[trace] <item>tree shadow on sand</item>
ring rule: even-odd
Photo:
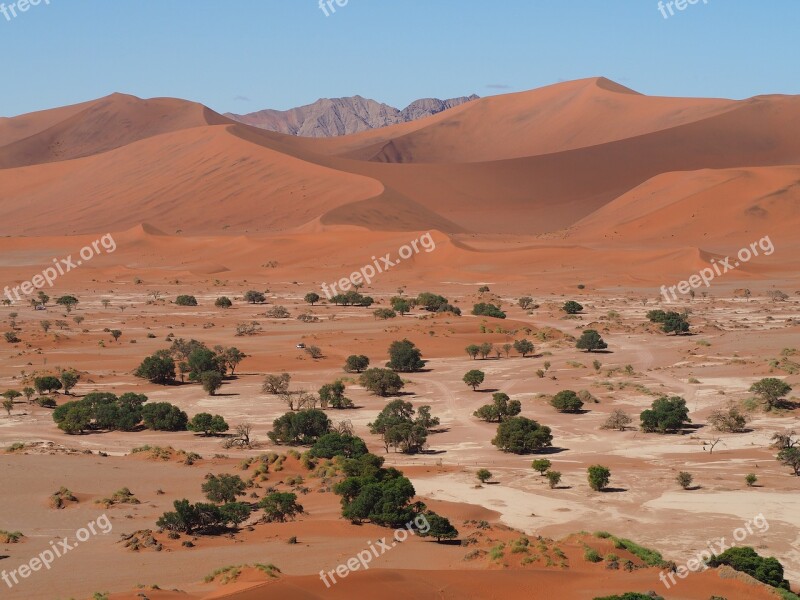
[[[556,454],[564,452],[568,450],[567,448],[555,447],[546,447],[548,448],[543,448],[536,451],[527,454],[534,455],[547,455]]]

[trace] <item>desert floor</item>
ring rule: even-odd
[[[274,585],[297,585],[286,597],[336,597],[316,577],[359,552],[366,542],[392,533],[370,525],[356,527],[339,518],[338,497],[314,492],[300,498],[308,513],[295,522],[258,526],[233,538],[199,539],[193,549],[167,545],[164,551],[131,552],[118,542],[120,534],[155,528],[155,521],[177,498],[201,499],[199,485],[207,472],[236,472],[241,458],[287,449],[273,445],[266,436],[273,420],[288,410],[276,397],[260,393],[264,373],[290,372],[293,390],[313,390],[342,377],[356,409],[328,412],[333,421],[349,420],[375,453],[384,455],[381,443],[366,427],[388,400],[367,393],[341,368],[348,354],[364,354],[381,367],[391,341],[409,338],[429,361],[424,372],[408,374],[403,399],[427,406],[442,420],[441,431],[429,436],[429,451],[421,455],[386,454],[387,464],[401,468],[411,479],[419,496],[468,534],[472,529],[462,521],[486,519],[496,527],[559,540],[580,532],[608,531],[655,549],[680,564],[761,514],[769,527],[754,528],[743,543],[782,560],[792,585],[800,584],[799,518],[794,501],[800,481],[775,460],[769,437],[776,431],[799,428],[796,412],[752,410],[747,433],[720,435],[704,424],[710,410],[750,399],[749,385],[770,373],[796,383],[797,377],[768,363],[800,347],[797,296],[776,304],[757,294],[747,301],[720,284],[709,295],[678,306],[691,310],[692,336],[665,336],[646,321],[645,312],[659,306],[651,290],[569,289],[533,294],[540,307],[525,312],[514,304],[528,290],[517,284],[485,282],[429,285],[461,307],[465,316],[432,316],[420,310],[386,321],[374,320],[372,309],[386,305],[396,289],[375,284],[364,291],[379,303],[369,309],[324,304],[308,307],[301,298],[314,288],[302,283],[195,279],[147,279],[139,285],[124,277],[77,282],[71,289],[82,301],[70,315],[52,305],[44,312],[21,306],[0,307],[0,321],[7,330],[15,318],[22,343],[0,345],[0,388],[17,389],[24,374],[71,366],[82,372],[75,396],[96,390],[145,393],[151,401],[169,401],[192,415],[202,411],[221,415],[231,424],[251,422],[260,447],[250,450],[222,449],[220,438],[150,431],[69,436],[54,426],[50,410],[17,402],[10,416],[0,416],[0,447],[25,442],[25,450],[0,454],[4,491],[0,498],[0,529],[23,531],[25,542],[0,546],[2,568],[13,568],[105,512],[114,524],[111,534],[94,537],[44,571],[33,574],[4,598],[82,598],[98,591],[122,592],[149,585],[207,596],[247,589],[248,577],[220,589],[202,582],[205,575],[225,565],[273,563],[287,576]],[[239,348],[249,356],[217,395],[210,398],[199,385],[154,386],[131,375],[142,358],[168,346],[167,334]],[[490,443],[497,425],[480,422],[472,414],[496,390],[522,401],[522,414],[554,428],[554,447],[547,455],[564,480],[552,491],[530,465],[532,457],[501,453]],[[411,539],[347,583],[367,587],[380,570],[417,581],[426,570],[456,597],[457,571],[487,569],[502,579],[503,566],[489,560],[465,561],[466,548]],[[620,407],[635,417],[661,394],[686,398],[695,428],[682,436],[600,430],[610,411]],[[589,565],[576,553],[574,598],[638,589],[664,591],[656,570],[644,570],[610,583],[602,566]],[[525,337],[535,343],[535,354],[524,359],[515,352],[472,361],[463,348],[488,341],[497,346]],[[596,398],[581,414],[559,414],[541,397],[564,389],[587,390]],[[191,466],[130,455],[131,449],[148,444],[195,452],[204,457]],[[668,597],[705,599],[721,582],[707,573],[692,576]],[[601,331],[609,350],[590,354],[574,349],[574,337],[590,326]],[[227,311],[212,306],[218,296],[240,298],[246,289],[263,289],[269,287],[267,306],[237,302]],[[612,468],[611,490],[601,493],[589,490],[585,468],[598,463]],[[93,503],[126,485],[143,501],[139,506],[105,508]],[[47,497],[62,485],[75,492],[80,502],[60,511],[48,507]],[[509,317],[503,320],[468,315],[477,301],[501,303]],[[486,372],[486,382],[476,392],[462,383],[463,374],[474,367]],[[196,294],[200,307],[184,308],[169,302],[180,293]],[[696,488],[682,491],[675,481],[678,470],[694,473]],[[251,336],[235,336],[236,324],[258,321],[263,331]],[[559,308],[569,298],[584,304],[583,314],[568,318]],[[286,305],[293,317],[280,320],[263,316],[269,306]],[[316,361],[294,346],[300,342],[320,346],[325,356]],[[490,485],[476,486],[475,471],[484,466],[495,475]],[[319,323],[301,323],[294,318],[304,311],[320,317]],[[513,566],[499,587],[513,586],[518,568]],[[39,320],[66,321],[45,334]],[[758,485],[748,489],[743,477],[757,473]],[[105,329],[122,329],[123,336],[115,343]],[[478,295],[478,283],[487,283],[492,291]],[[542,590],[553,584],[540,571]],[[550,363],[544,378],[536,373]],[[285,543],[294,534],[299,544]]]

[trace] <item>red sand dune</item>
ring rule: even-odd
[[[16,202],[3,202],[3,219],[15,233],[27,235],[70,234],[127,229],[143,222],[155,223],[166,232],[209,233],[220,234],[278,230],[302,225],[342,204],[377,195],[383,190],[380,182],[301,161],[293,157],[248,143],[228,134],[225,127],[210,126],[186,129],[140,140],[110,151],[78,159],[0,171],[0,185],[5,199],[14,198]],[[70,209],[65,211],[62,202],[66,202]]]
[[[383,133],[373,132],[328,141],[326,145],[338,155],[383,162],[428,162],[441,163],[482,162],[549,154],[593,146],[672,128],[712,117],[735,108],[737,103],[728,100],[646,97],[604,78],[592,78],[558,84],[526,92],[490,97],[435,116],[406,131],[398,127],[388,128]]]
[[[666,173],[650,180],[614,200],[570,228],[570,239],[574,241],[612,239],[627,243],[647,242],[656,245],[673,245],[677,242],[705,241],[717,234],[738,239],[748,235],[753,236],[768,234],[791,237],[800,214],[800,166],[782,166],[741,169],[729,169]],[[719,230],[719,219],[724,219],[727,231]]]
[[[622,594],[636,589],[644,593],[653,590],[673,600],[706,600],[715,595],[732,599],[773,600],[777,596],[765,588],[733,579],[721,579],[717,571],[693,574],[668,591],[659,582],[657,569],[646,569],[630,573],[608,572],[603,565],[588,568],[578,564],[567,571],[538,569],[534,570],[395,570],[377,569],[353,572],[329,587],[325,586],[318,576],[283,576],[279,580],[257,583],[258,576],[248,577],[244,574],[239,582],[222,586],[208,594],[177,594],[173,592],[147,591],[149,600],[176,600],[180,598],[203,600],[229,599],[234,600],[263,600],[267,598],[306,600],[368,598],[377,595],[387,600],[403,600],[410,598],[425,600],[489,600],[520,597],[520,590],[525,590],[524,597],[536,600],[549,600],[553,598],[568,598],[572,600],[591,600],[601,595]],[[110,600],[138,600],[137,593],[113,594]]]
[[[50,111],[45,111],[11,119],[3,129],[15,130],[18,118],[25,124],[26,137],[6,140],[0,131],[0,169],[66,160],[105,152],[155,135],[188,128],[233,122],[201,105],[181,100],[165,98],[146,100],[123,94],[114,94],[96,101]]]
[[[236,233],[287,230],[317,221],[390,231],[435,228],[448,232],[539,234],[569,226],[651,179],[668,172],[792,165],[800,154],[800,98],[773,96],[742,101],[650,98],[601,78],[559,84],[530,92],[478,100],[420,121],[335,139],[299,139],[235,124],[199,105],[172,99],[141,100],[117,94],[92,103],[4,120],[0,133],[1,216],[13,234],[41,235],[129,228],[141,222],[159,222],[169,233]],[[68,215],[46,207],[66,196],[74,209]],[[189,215],[182,208],[187,202],[202,210]],[[8,133],[17,129],[31,134],[21,140]]]
[[[382,236],[368,237],[366,232],[422,232],[435,229],[454,240],[448,251],[425,257],[426,271],[413,276],[456,281],[463,266],[477,277],[493,270],[511,279],[560,270],[561,278],[598,273],[596,265],[617,262],[614,282],[647,282],[655,272],[679,274],[700,269],[712,255],[733,251],[768,234],[784,249],[793,247],[800,144],[800,97],[767,96],[741,101],[646,97],[600,77],[564,83],[533,91],[481,99],[419,121],[334,139],[305,139],[268,132],[233,122],[197,104],[173,99],[142,100],[118,94],[92,102],[0,121],[0,217],[5,235],[52,236],[128,231],[148,222],[170,236],[216,236],[224,239],[188,245],[144,235],[134,247],[142,258],[132,264],[184,250],[179,263],[196,272],[257,271],[267,256],[280,256],[283,265],[324,271],[316,257],[337,255],[330,270],[362,266],[364,251],[385,252]],[[785,251],[769,264],[785,273],[795,273],[794,253]],[[734,276],[752,276],[751,265]]]

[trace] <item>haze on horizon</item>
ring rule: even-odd
[[[800,67],[790,59],[795,50],[789,26],[800,18],[800,5],[790,0],[771,1],[768,8],[756,3],[699,2],[665,19],[654,0],[619,7],[609,3],[584,3],[579,10],[563,4],[510,0],[499,5],[471,2],[440,4],[415,0],[375,3],[353,0],[326,17],[315,0],[288,2],[245,0],[225,9],[211,1],[175,2],[151,10],[131,0],[102,4],[81,4],[50,0],[8,19],[0,15],[0,49],[7,58],[3,66],[5,84],[0,104],[0,115],[10,116],[81,102],[120,92],[143,97],[178,97],[202,103],[219,112],[246,113],[266,108],[283,110],[313,102],[319,98],[362,95],[400,108],[421,97],[451,98],[474,93],[483,96],[532,89],[562,81],[601,75],[647,95],[744,98],[760,94],[800,94]]]

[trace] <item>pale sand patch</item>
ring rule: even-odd
[[[694,513],[703,512],[714,514],[726,514],[738,517],[745,521],[762,513],[769,522],[782,521],[800,529],[800,514],[797,510],[797,494],[788,492],[768,492],[764,490],[756,490],[756,493],[740,492],[690,493],[675,491],[669,491],[654,499],[646,502],[642,505],[647,508],[680,510]]]
[[[502,522],[509,526],[529,533],[544,527],[577,520],[588,514],[594,514],[588,508],[561,498],[554,498],[497,484],[476,488],[473,482],[464,480],[463,475],[450,474],[432,478],[413,478],[412,482],[418,495],[437,500],[472,504],[476,504],[500,513]]]
[[[800,536],[796,533],[800,526],[800,515],[797,510],[797,494],[790,492],[768,492],[758,489],[756,493],[728,492],[720,492],[705,494],[696,492],[689,494],[677,491],[666,492],[659,497],[643,503],[642,507],[660,510],[675,510],[691,514],[696,517],[698,513],[707,513],[714,516],[714,520],[718,521],[721,514],[729,515],[741,519],[742,527],[748,522],[752,523],[753,534],[749,534],[742,540],[741,544],[754,547],[763,556],[774,556],[780,560],[784,567],[784,576],[791,581],[796,581],[800,574]],[[761,514],[770,527],[759,529],[753,521]],[[733,528],[727,535],[727,540],[731,542],[734,535]],[[787,534],[787,530],[794,533],[795,538],[791,539],[791,534]]]
[[[769,446],[771,434],[766,431],[756,431],[745,434],[722,434],[705,428],[690,436],[685,436],[649,434],[638,434],[637,438],[622,440],[627,444],[605,452],[607,454],[631,458],[652,459],[657,459],[666,454],[697,454],[700,458],[707,452],[711,441],[721,438],[721,442],[714,449],[713,456],[720,455],[720,460],[725,460],[728,465],[740,463],[740,459],[732,460],[723,453],[727,451],[760,448]],[[647,445],[640,444],[642,440],[647,440]],[[704,451],[703,442],[709,442]]]

